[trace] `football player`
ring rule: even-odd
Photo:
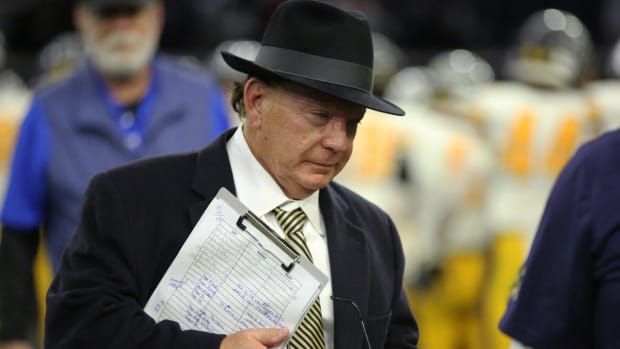
[[[491,155],[473,127],[465,120],[456,115],[434,109],[434,102],[448,103],[451,98],[458,104],[456,95],[449,96],[441,80],[450,78],[454,93],[465,85],[475,85],[479,83],[458,74],[459,64],[478,64],[479,59],[460,61],[462,54],[471,55],[468,51],[458,50],[439,54],[443,57],[452,55],[456,60],[453,67],[443,67],[440,63],[433,67],[407,67],[395,75],[386,89],[386,97],[405,107],[407,118],[393,121],[400,136],[399,151],[404,181],[400,193],[406,195],[400,217],[395,222],[408,222],[410,229],[401,231],[406,257],[406,282],[411,306],[419,320],[421,333],[420,346],[439,349],[480,348],[479,294],[484,272],[484,253],[487,240],[482,218],[482,207],[486,182],[491,166]]]
[[[478,122],[495,155],[493,176],[489,183],[486,208],[487,225],[492,235],[489,263],[490,268],[483,296],[483,315],[486,346],[493,349],[508,349],[510,340],[496,328],[506,306],[512,284],[516,278],[538,224],[545,202],[555,178],[579,145],[595,135],[594,115],[581,86],[591,64],[592,46],[588,31],[579,19],[570,13],[555,9],[545,9],[531,15],[520,28],[517,43],[508,56],[506,68],[511,81],[493,83],[478,93],[469,108],[468,114]]]

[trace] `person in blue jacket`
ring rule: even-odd
[[[39,229],[43,231],[53,270],[57,271],[63,250],[73,235],[76,228],[81,200],[87,184],[95,173],[141,158],[175,152],[191,151],[204,146],[229,127],[225,97],[216,82],[202,70],[157,54],[157,47],[164,20],[164,4],[158,0],[78,0],[74,9],[75,24],[82,38],[88,59],[65,80],[46,85],[36,92],[20,130],[13,157],[9,183],[1,214],[2,236],[0,247],[0,347],[9,343],[27,343],[36,327],[36,303],[34,294],[32,264],[38,243]]]
[[[528,257],[515,284],[507,309],[500,323],[500,329],[514,339],[513,348],[554,349],[588,348],[593,349],[620,348],[620,210],[620,187],[617,182],[620,177],[620,129],[605,134],[581,147],[566,166],[556,182],[550,196]]]

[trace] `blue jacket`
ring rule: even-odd
[[[154,74],[148,93],[134,110],[118,105],[106,90],[102,80],[89,63],[81,67],[65,81],[44,88],[37,92],[21,129],[14,155],[9,185],[1,217],[3,226],[17,230],[32,231],[43,225],[48,249],[54,269],[57,269],[61,254],[75,230],[82,197],[87,184],[96,173],[140,158],[169,153],[199,149],[212,140],[229,126],[224,98],[216,83],[198,70],[182,66],[169,59],[158,57],[152,64]]]
[[[167,320],[156,323],[142,309],[203,212],[222,186],[235,194],[235,187],[226,148],[226,140],[232,135],[232,131],[224,134],[212,144],[200,152],[146,160],[96,176],[89,188],[79,229],[64,254],[60,270],[48,292],[45,348],[93,348],[219,348],[223,335],[192,331],[181,331],[177,323]],[[332,295],[352,300],[359,306],[372,348],[416,348],[418,330],[402,289],[404,258],[397,231],[387,214],[364,199],[338,184],[332,183],[319,192],[319,204],[325,223],[332,279]],[[334,303],[335,348],[357,349],[366,347],[359,317],[354,307],[347,303]]]

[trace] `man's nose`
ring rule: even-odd
[[[336,117],[331,120],[326,128],[326,133],[323,139],[323,145],[328,148],[334,151],[342,151],[346,150],[349,146],[351,141],[352,136],[348,133],[347,120],[344,118],[340,117]]]

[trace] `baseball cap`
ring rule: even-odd
[[[108,8],[124,8],[133,7],[138,8],[147,5],[155,0],[78,0],[78,2],[83,4],[88,7],[96,11]]]

